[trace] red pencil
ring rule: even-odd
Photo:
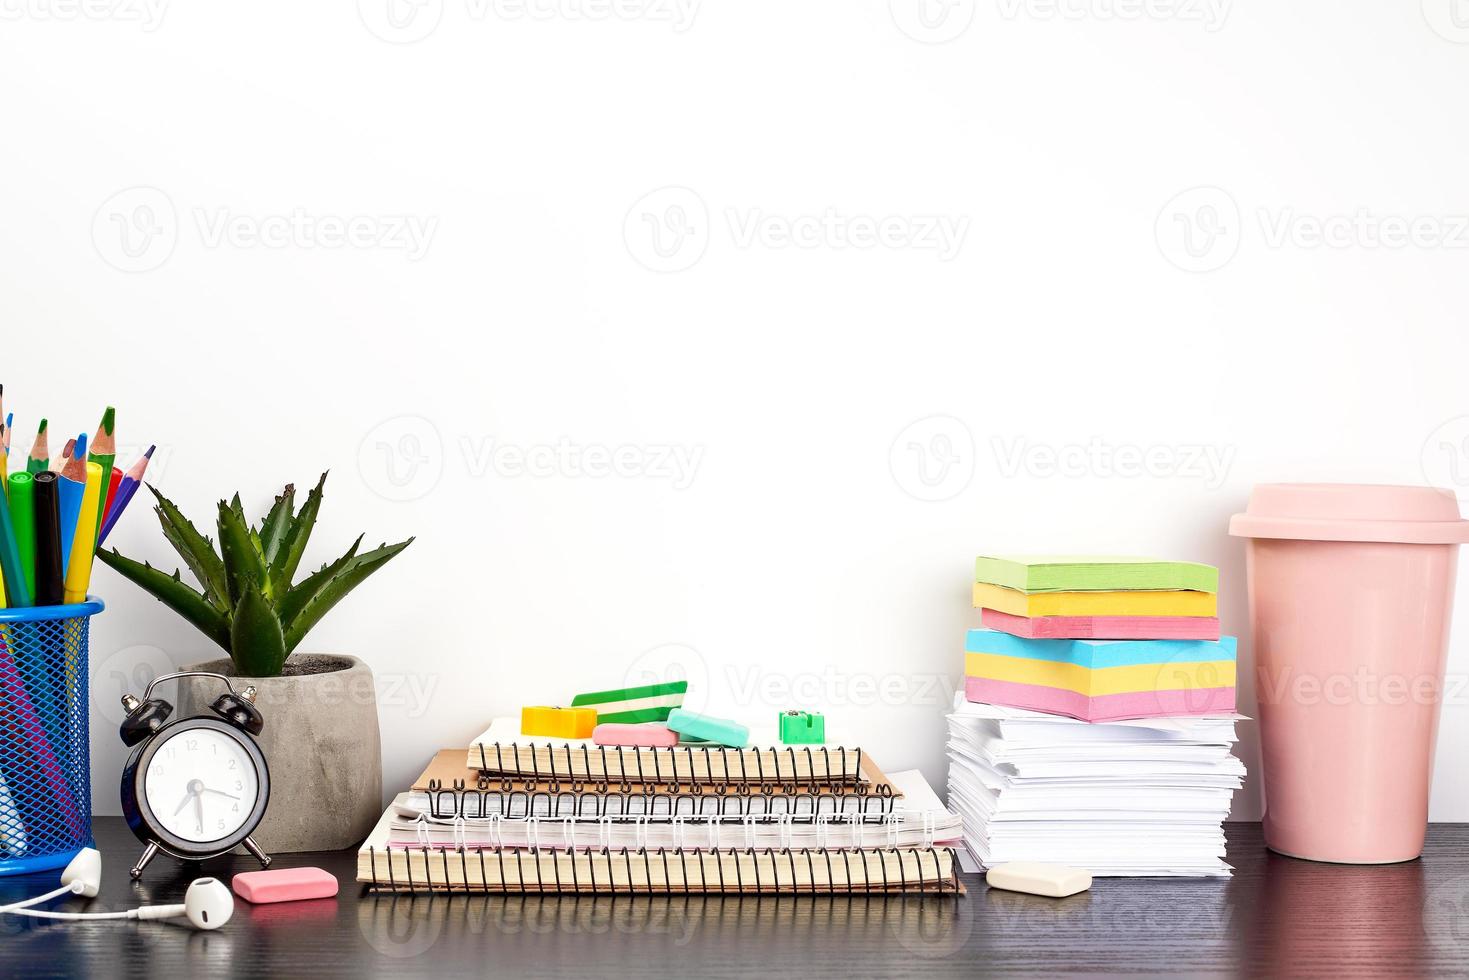
[[[123,472],[120,468],[113,466],[110,473],[109,480],[105,502],[103,506],[104,515],[110,508],[117,492],[120,483],[123,476]]]

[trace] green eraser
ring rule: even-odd
[[[717,745],[742,748],[749,742],[749,732],[748,727],[731,720],[702,715],[676,708],[671,711],[666,722],[667,727],[683,736],[701,739]]]
[[[820,713],[792,710],[781,714],[779,718],[779,729],[781,742],[788,745],[825,744],[824,716]]]

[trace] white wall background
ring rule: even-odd
[[[1227,630],[1245,629],[1242,545],[1224,530],[1257,480],[1469,483],[1466,303],[1469,14],[1444,0],[1291,4],[1221,0],[960,0],[787,3],[650,0],[375,0],[230,6],[147,0],[2,0],[0,123],[0,376],[24,454],[40,413],[62,434],[93,429],[104,401],[117,404],[124,445],[161,444],[153,481],[201,521],[235,488],[258,511],[282,483],[333,470],[312,561],[330,559],[356,535],[420,540],[320,626],[306,647],[362,655],[382,678],[386,786],[400,788],[437,747],[465,745],[492,716],[681,664],[706,707],[764,720],[793,702],[826,710],[834,735],[864,743],[887,768],[918,766],[942,781],[945,701],[960,672],[972,556],[984,550],[1153,553],[1220,564]],[[210,652],[207,640],[100,566],[94,583],[110,607],[94,627],[96,808],[116,812],[116,699],[124,685]],[[1432,817],[1469,821],[1469,783],[1458,755],[1469,733],[1469,694],[1460,683],[1445,714]],[[150,512],[137,505],[113,539],[129,554],[169,560]],[[1462,683],[1469,661],[1462,627],[1448,669]],[[619,473],[594,477],[598,455],[620,447]],[[1254,780],[1235,815],[1259,813]],[[1132,452],[1150,447],[1152,472],[1138,475]]]

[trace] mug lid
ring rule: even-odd
[[[1455,494],[1451,490],[1422,486],[1340,484],[1261,484],[1253,489],[1245,512],[1232,517],[1228,531],[1232,536],[1308,540],[1432,544],[1469,543],[1469,520],[1462,519]]]

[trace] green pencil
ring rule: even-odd
[[[87,461],[97,463],[102,467],[104,488],[114,466],[116,449],[115,438],[115,409],[108,405],[95,436],[90,445]],[[104,489],[99,498],[95,523],[93,548],[96,548],[98,536],[105,517],[106,493]]]
[[[40,422],[36,438],[27,461],[26,472],[33,474],[46,471],[49,467],[49,450],[47,436],[48,421],[43,418]]]
[[[36,572],[35,528],[33,494],[33,476],[29,473],[16,472],[8,477],[9,489],[8,507],[10,511],[12,527],[16,541],[16,549],[27,590],[31,595],[35,596]]]

